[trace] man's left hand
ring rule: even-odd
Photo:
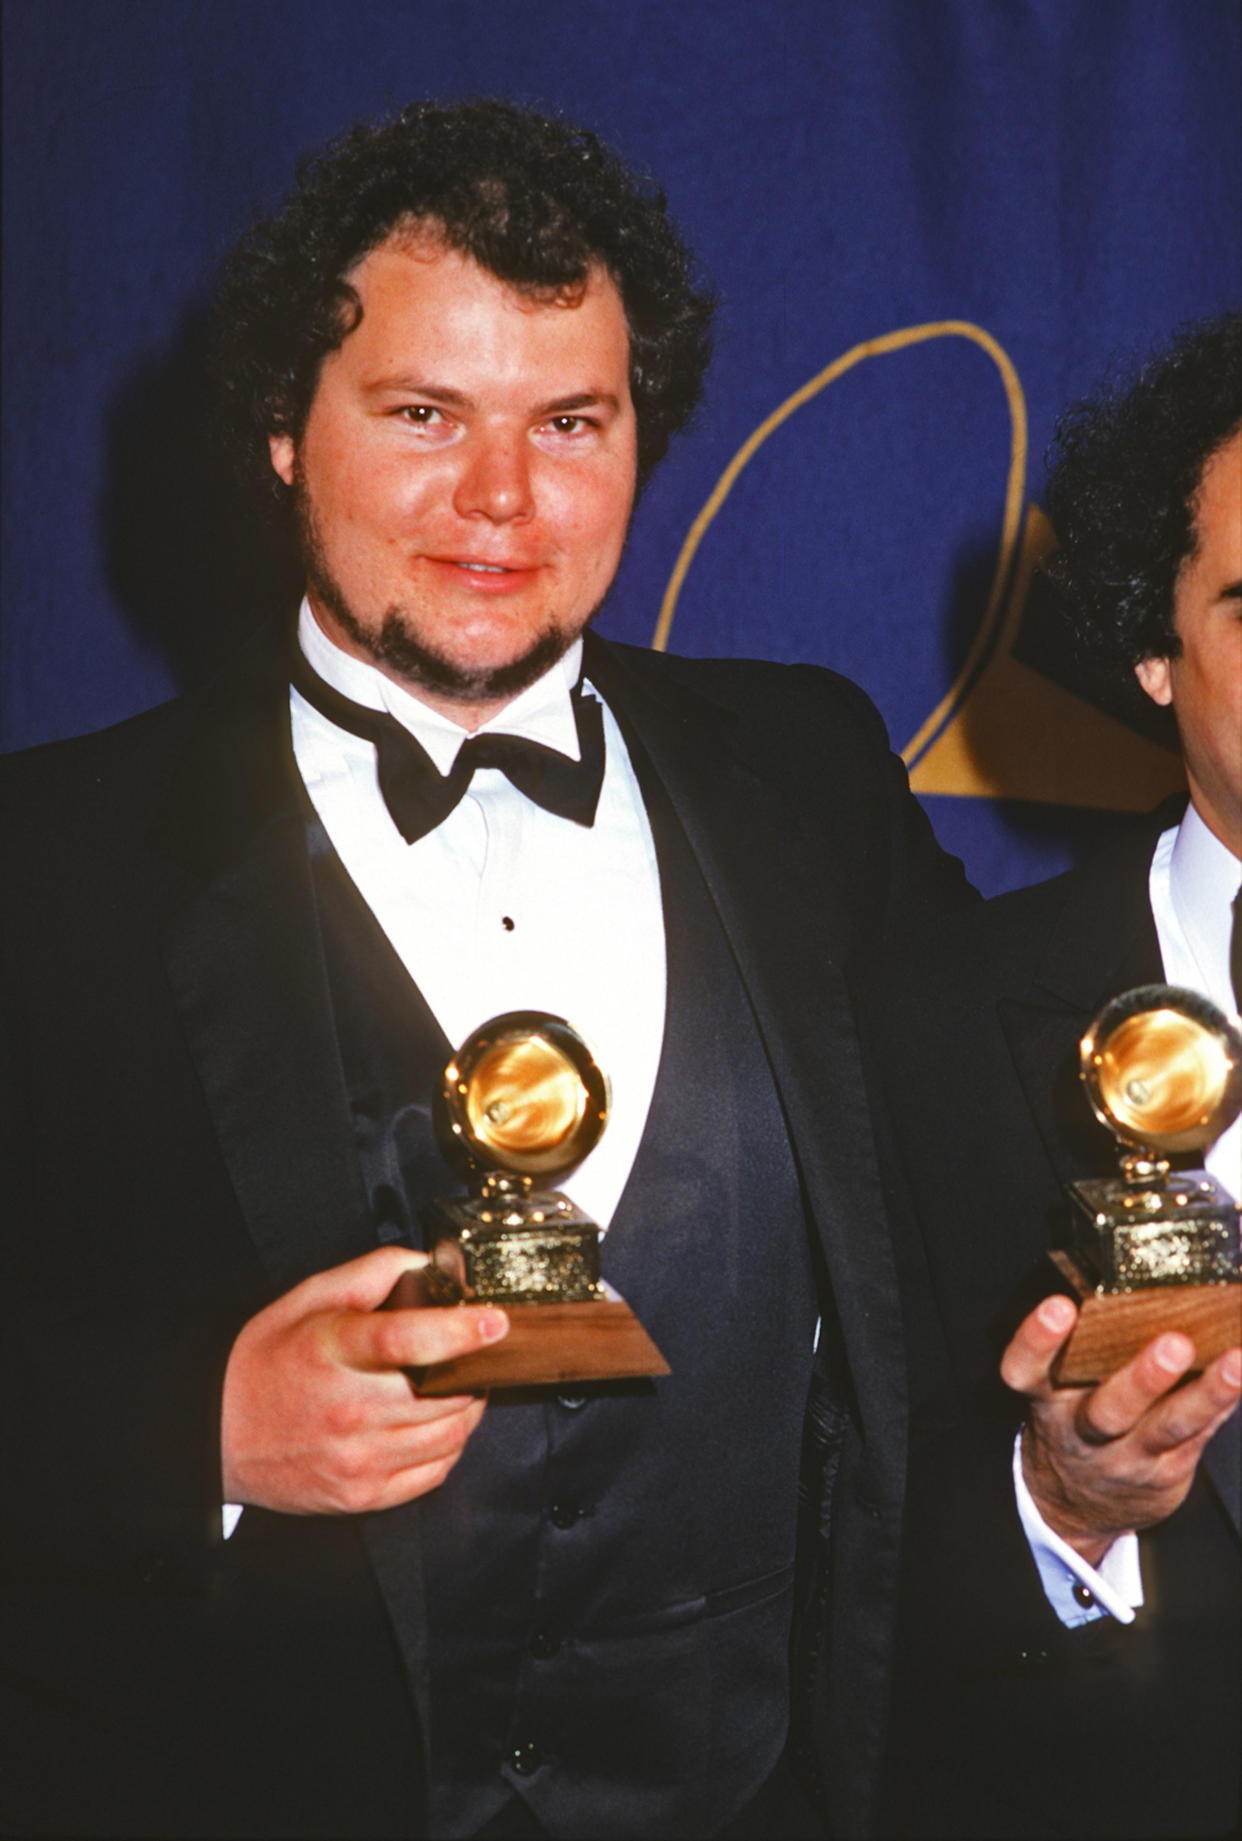
[[[1188,1494],[1202,1450],[1242,1396],[1242,1348],[1229,1349],[1193,1380],[1179,1385],[1194,1363],[1194,1344],[1183,1334],[1169,1331],[1154,1339],[1130,1362],[1096,1387],[1055,1386],[1050,1367],[1076,1322],[1077,1309],[1067,1297],[1056,1295],[1044,1299],[1019,1327],[1001,1359],[1001,1378],[1029,1402],[1022,1448],[1026,1484],[1045,1522],[1090,1564],[1097,1566],[1118,1534],[1154,1525],[1173,1513]]]

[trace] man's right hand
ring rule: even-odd
[[[1096,1386],[1059,1386],[1052,1378],[1053,1363],[1078,1318],[1070,1299],[1054,1293],[1020,1324],[1001,1361],[1002,1379],[1029,1402],[1021,1449],[1027,1487],[1044,1521],[1094,1567],[1119,1533],[1150,1527],[1172,1514],[1186,1497],[1207,1441],[1237,1406],[1242,1387],[1242,1348],[1228,1349],[1192,1380],[1185,1379],[1196,1355],[1190,1338],[1171,1331],[1154,1338],[1127,1364]]]
[[[466,1353],[499,1339],[509,1328],[504,1312],[488,1307],[379,1309],[403,1272],[426,1263],[426,1256],[387,1246],[304,1281],[246,1323],[231,1350],[225,1378],[222,1415],[223,1499],[295,1514],[358,1513],[394,1506],[435,1488],[446,1478],[483,1413],[485,1401],[472,1396],[419,1399],[404,1371]]]

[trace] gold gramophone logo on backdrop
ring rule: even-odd
[[[1173,1168],[1172,1159],[1194,1154],[1213,1143],[1242,1110],[1242,1035],[1210,1000],[1180,987],[1152,985],[1126,992],[1102,1008],[1080,1044],[1080,1074],[1091,1109],[1117,1140],[1120,1176],[1082,1180],[1068,1186],[1074,1212],[1071,1249],[1051,1256],[1081,1302],[1078,1324],[1055,1365],[1055,1379],[1066,1384],[1098,1381],[1132,1358],[1153,1337],[1168,1329],[1184,1331],[1196,1344],[1196,1372],[1242,1337],[1242,1267],[1239,1244],[1239,1210],[1224,1187],[1202,1168]]]
[[[1015,365],[993,334],[973,322],[953,319],[904,327],[853,346],[799,388],[758,425],[729,462],[688,531],[665,591],[651,645],[658,651],[667,647],[682,589],[696,554],[740,476],[775,433],[834,382],[863,362],[945,339],[963,339],[985,353],[995,367],[1004,392],[1010,435],[1004,510],[987,602],[965,657],[952,683],[901,750],[915,793],[1006,799],[1143,813],[1186,784],[1178,754],[1140,734],[1016,655],[1034,569],[1056,540],[1039,506],[1025,503],[1028,439],[1026,401]]]
[[[600,1276],[600,1228],[560,1190],[537,1187],[537,1180],[565,1176],[587,1158],[606,1126],[611,1096],[608,1079],[581,1035],[563,1019],[541,1011],[521,1011],[495,1017],[474,1030],[444,1069],[438,1098],[441,1128],[469,1172],[471,1194],[435,1200],[424,1211],[431,1265],[405,1275],[388,1301],[390,1305],[492,1303],[505,1308],[511,1326],[502,1343],[415,1372],[417,1391],[434,1396],[493,1386],[520,1386],[666,1374],[669,1366],[628,1305]]]

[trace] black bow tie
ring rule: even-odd
[[[576,686],[571,697],[581,757],[578,762],[538,742],[503,734],[475,735],[462,744],[448,776],[441,775],[421,743],[391,715],[355,704],[319,678],[298,648],[291,673],[293,685],[309,703],[334,724],[373,743],[376,749],[379,786],[391,817],[405,841],[410,844],[434,830],[460,802],[477,768],[490,767],[500,769],[520,792],[550,812],[586,827],[593,825],[604,773],[604,739],[601,705]]]

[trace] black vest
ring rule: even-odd
[[[799,1455],[817,1309],[805,1212],[776,1092],[740,977],[692,853],[659,787],[646,786],[660,868],[667,945],[668,1003],[659,1078],[636,1162],[603,1245],[603,1275],[627,1298],[672,1365],[669,1378],[496,1394],[448,1482],[419,1503],[430,1668],[431,1835],[470,1836],[517,1793],[554,1836],[711,1835],[748,1801],[774,1766],[785,1741],[789,1709],[788,1665]],[[429,1196],[462,1193],[461,1174],[445,1162],[432,1131],[431,1098],[451,1047],[322,837],[314,858],[323,935],[362,1172],[379,1238],[419,1241],[419,1207]]]

